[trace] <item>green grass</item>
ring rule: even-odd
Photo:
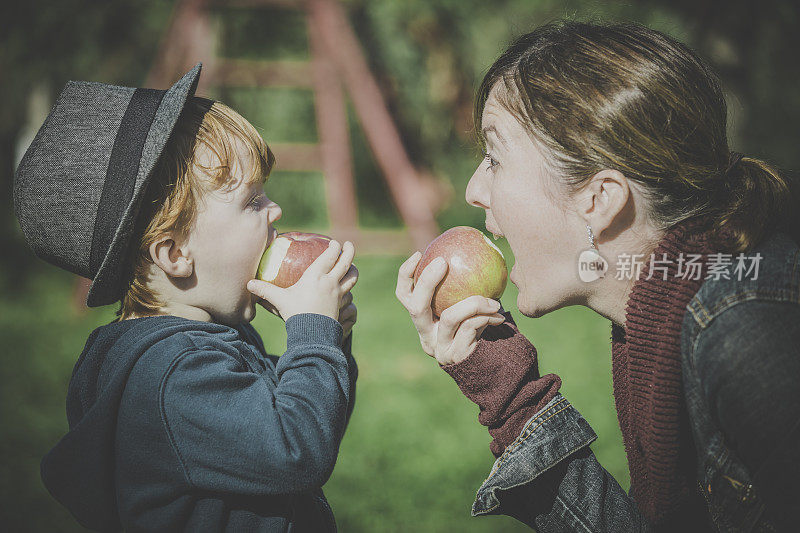
[[[360,367],[356,408],[344,439],[335,471],[325,489],[342,531],[523,531],[524,526],[507,517],[471,518],[469,512],[476,490],[492,466],[488,431],[477,423],[478,408],[463,397],[453,381],[420,349],[414,328],[392,291],[401,257],[365,257],[357,259],[362,278],[354,291],[360,314],[354,337],[354,352]],[[69,305],[73,277],[57,269],[42,265],[21,297],[0,306],[0,330],[5,346],[0,367],[0,412],[2,416],[2,473],[0,477],[1,521],[16,531],[80,531],[69,514],[50,498],[39,480],[39,459],[67,428],[63,402],[72,367],[92,329],[113,319],[113,305],[76,317]],[[513,312],[521,329],[538,347],[541,373],[556,372],[563,378],[562,391],[580,411],[600,436],[592,447],[602,464],[627,488],[629,480],[613,403],[610,368],[609,323],[585,308],[567,308],[533,321]],[[286,343],[282,321],[261,310],[253,323],[270,351],[281,354]],[[506,308],[515,309],[516,291],[511,285],[503,298]]]

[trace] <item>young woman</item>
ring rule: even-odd
[[[496,463],[477,494],[472,515],[506,513],[541,531],[771,531],[791,527],[800,517],[800,257],[791,183],[763,161],[730,151],[726,134],[726,106],[717,76],[691,49],[663,34],[638,25],[564,22],[544,26],[518,39],[495,62],[484,79],[477,98],[476,119],[487,153],[467,187],[466,200],[485,211],[487,231],[506,237],[516,259],[510,278],[519,290],[517,305],[524,316],[538,317],[567,305],[585,305],[611,321],[614,395],[632,480],[628,494],[597,461],[589,446],[597,435],[561,393],[558,375],[539,375],[535,349],[496,302],[475,296],[454,305],[436,318],[429,309],[433,291],[446,273],[446,263],[434,260],[414,286],[412,274],[421,254],[414,254],[400,269],[396,294],[410,313],[424,348],[455,380],[463,392],[480,407],[479,422],[489,427]]]

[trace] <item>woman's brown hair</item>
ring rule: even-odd
[[[712,69],[689,47],[664,34],[635,23],[600,24],[570,21],[550,23],[516,39],[489,69],[479,89],[475,111],[475,123],[478,129],[489,92],[499,82],[503,82],[497,98],[545,149],[549,170],[563,179],[568,193],[578,191],[595,174],[605,168],[616,169],[641,186],[650,207],[649,220],[662,231],[684,220],[707,214],[717,232],[726,229],[731,252],[747,252],[776,227],[790,232],[798,241],[794,184],[775,167],[759,159],[731,152],[727,141],[727,109],[720,82]]]

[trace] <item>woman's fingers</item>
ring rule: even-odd
[[[477,345],[478,340],[486,327],[501,324],[504,320],[504,316],[497,314],[492,315],[480,315],[471,317],[461,322],[450,344],[448,350],[444,351],[441,358],[437,358],[441,364],[448,364],[457,363],[464,360],[470,355]]]
[[[415,317],[428,316],[431,314],[431,303],[436,288],[444,278],[446,274],[448,266],[446,261],[442,258],[438,257],[425,267],[417,282],[414,285],[413,291],[407,302],[406,307],[413,319]]]
[[[500,310],[500,305],[498,301],[479,296],[472,296],[458,302],[452,306],[443,311],[439,321],[438,332],[438,339],[439,343],[444,343],[451,342],[462,323],[471,317],[478,315],[486,316],[495,314]]]
[[[338,258],[338,259],[331,269],[329,274],[337,280],[341,280],[347,273],[352,264],[354,258],[355,252],[354,246],[350,241],[346,241],[342,247],[341,253]]]
[[[417,251],[408,258],[400,267],[398,271],[398,277],[396,287],[396,296],[401,303],[405,304],[408,298],[410,297],[413,290],[413,275],[417,265],[422,256],[421,252]]]
[[[491,316],[482,315],[469,318],[460,324],[460,326],[454,336],[453,344],[460,347],[462,352],[478,340],[479,335],[478,331],[482,331],[490,324]],[[464,358],[470,354],[463,354]]]
[[[399,269],[395,295],[408,312],[419,335],[421,346],[428,355],[434,356],[435,352],[436,328],[430,306],[430,300],[436,286],[446,272],[446,266],[438,265],[442,271],[436,273],[437,265],[428,265],[415,286],[414,279],[415,271],[422,256],[421,252],[417,251],[402,264]],[[424,299],[426,287],[430,287],[427,304]]]

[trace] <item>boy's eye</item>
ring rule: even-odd
[[[488,152],[484,152],[484,159],[487,164],[489,169],[493,168],[499,164],[499,162],[494,159]]]
[[[248,204],[248,206],[256,207],[260,207],[262,203],[263,197],[264,199],[264,194],[258,194],[252,198]]]

